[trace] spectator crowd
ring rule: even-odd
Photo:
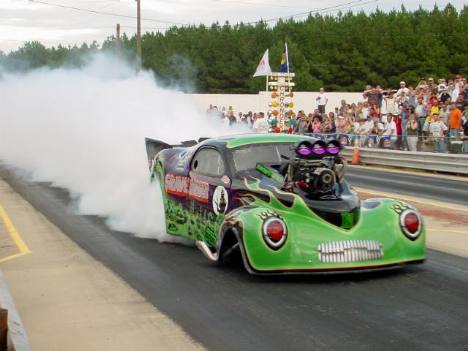
[[[312,112],[296,111],[288,110],[284,125],[280,127],[276,115],[271,111],[265,112],[235,112],[231,106],[227,109],[211,105],[207,111],[210,115],[220,117],[228,126],[241,123],[259,133],[277,132],[303,134],[308,134],[324,138],[337,138],[344,145],[358,145],[362,147],[378,147],[414,151],[459,152],[468,153],[468,85],[465,78],[458,75],[453,79],[440,79],[436,82],[433,78],[422,79],[416,87],[408,86],[402,80],[398,89],[384,89],[379,86],[366,86],[361,102],[349,103],[342,99],[340,106],[329,108],[327,95],[322,88],[315,101],[310,103],[317,108]]]

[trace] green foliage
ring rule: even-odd
[[[264,89],[265,79],[252,77],[258,63],[265,50],[270,47],[270,61],[273,71],[278,70],[284,42],[288,42],[291,71],[296,73],[296,89],[300,91],[317,90],[322,86],[331,91],[361,91],[366,84],[379,84],[386,87],[395,87],[402,79],[415,86],[421,77],[453,77],[456,73],[468,74],[468,6],[458,12],[450,3],[443,10],[435,7],[430,11],[421,8],[411,13],[404,8],[386,13],[378,10],[371,14],[359,13],[340,13],[336,16],[324,15],[311,15],[303,21],[281,20],[272,27],[262,22],[251,25],[241,23],[235,25],[215,23],[208,27],[204,25],[172,28],[163,33],[145,33],[142,38],[143,66],[153,71],[158,80],[166,85],[189,86],[199,92],[216,93],[254,93]],[[7,55],[0,55],[0,64],[12,69],[21,70],[45,66],[57,67],[63,65],[79,66],[83,64],[83,54],[100,50],[110,52],[115,52],[115,37],[109,37],[99,49],[95,43],[91,46],[46,48],[38,42],[27,43],[21,48]],[[127,58],[132,58],[135,47],[135,37],[128,38],[125,33],[121,40],[122,51]]]

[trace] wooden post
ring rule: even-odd
[[[141,34],[141,7],[140,0],[136,0],[137,4],[137,24],[136,45],[136,50],[137,62],[140,68],[141,65],[142,59]]]
[[[120,54],[121,47],[120,30],[120,25],[121,24],[117,23],[116,28],[116,36],[115,49],[117,54]]]

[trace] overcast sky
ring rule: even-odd
[[[136,20],[132,18],[118,17],[65,8],[59,6],[71,7],[133,17],[136,12],[136,4],[134,0],[0,0],[0,50],[8,52],[17,48],[27,41],[37,40],[48,46],[61,44],[70,45],[96,41],[101,42],[114,33],[116,23],[120,23],[123,31],[131,35],[135,32]],[[289,16],[310,11],[331,14],[336,14],[340,9],[344,11],[359,11],[363,8],[367,13],[377,8],[386,11],[400,7],[403,2],[408,10],[421,6],[430,10],[436,2],[439,7],[443,7],[450,2],[459,10],[468,0],[423,0],[419,1],[409,0],[293,0],[142,0],[143,31],[162,30],[172,24],[209,24],[215,21],[222,23],[228,19],[231,23],[256,21],[260,19],[270,19]],[[306,16],[297,16],[298,20]],[[51,6],[44,3],[59,5]]]

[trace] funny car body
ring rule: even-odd
[[[234,253],[240,255],[247,271],[254,274],[303,273],[378,269],[413,263],[422,263],[425,258],[425,228],[419,211],[407,203],[387,198],[377,198],[361,201],[345,179],[345,160],[340,156],[341,146],[336,140],[323,141],[307,136],[279,134],[248,134],[185,142],[180,145],[170,145],[157,140],[145,139],[152,180],[161,187],[164,204],[167,232],[172,235],[182,236],[195,241],[198,248],[212,261],[221,262]]]

